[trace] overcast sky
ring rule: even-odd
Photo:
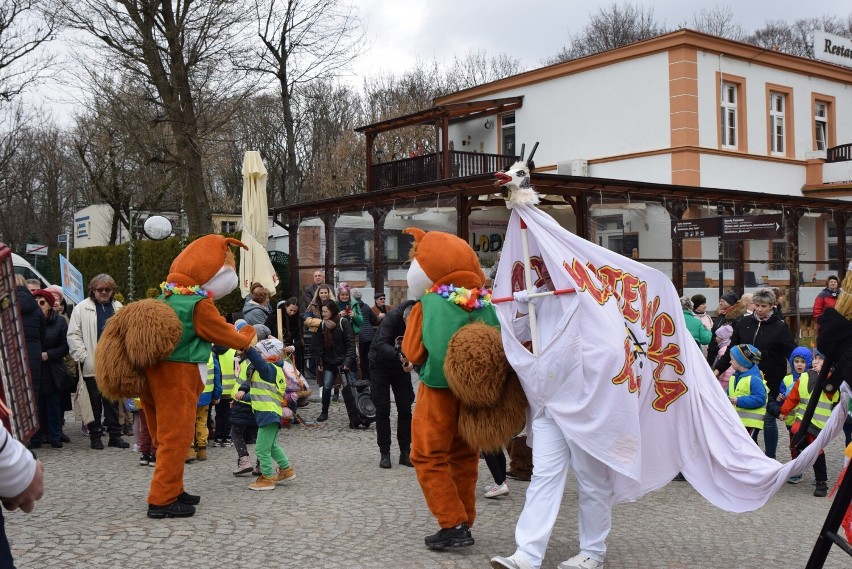
[[[503,52],[519,59],[526,69],[539,67],[544,59],[557,53],[568,41],[569,35],[579,33],[589,21],[589,15],[614,3],[610,0],[516,0],[512,1],[502,0],[357,0],[371,48],[354,66],[356,76],[371,76],[380,71],[401,72],[411,67],[418,59],[450,62],[454,55],[462,55],[473,48],[496,54]],[[788,22],[801,18],[836,15],[844,19],[852,13],[852,3],[847,0],[824,0],[817,2],[802,0],[744,0],[729,3],[698,0],[631,0],[632,5],[652,6],[656,20],[670,29],[691,21],[694,14],[716,5],[729,6],[738,21],[748,33],[763,26],[767,20],[784,20]]]
[[[607,0],[390,0],[351,0],[358,8],[367,34],[366,50],[353,65],[347,82],[360,88],[363,78],[386,72],[401,73],[412,67],[418,60],[450,63],[455,55],[463,56],[467,51],[480,49],[490,54],[505,53],[520,60],[524,69],[536,68],[566,45],[570,35],[579,33],[588,22],[590,15],[614,2]],[[794,21],[801,18],[835,15],[845,19],[852,13],[852,4],[847,0],[824,0],[817,2],[802,0],[741,0],[735,3],[720,3],[729,6],[738,21],[748,33],[763,26],[767,20]],[[655,19],[670,30],[689,22],[694,14],[718,4],[709,0],[631,0],[632,4],[653,7]],[[75,111],[75,104],[68,102],[77,94],[73,88],[48,83],[41,86],[38,93],[29,93],[26,100],[43,103],[60,123],[68,123]]]

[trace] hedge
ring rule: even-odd
[[[70,262],[82,273],[85,285],[97,274],[106,273],[112,276],[117,286],[117,293],[127,301],[155,297],[160,294],[160,284],[165,280],[172,262],[182,249],[180,237],[173,237],[162,241],[138,240],[133,242],[133,298],[130,298],[130,290],[128,285],[129,243],[124,243],[119,245],[70,249]],[[220,312],[227,317],[242,310],[243,302],[239,288],[215,303]],[[288,281],[287,259],[285,254],[282,262],[281,254],[277,254],[275,267],[280,279],[276,297],[281,296],[279,291],[289,291]],[[187,244],[203,235],[186,237]],[[55,266],[58,266],[58,252],[54,257]],[[231,236],[239,239],[239,232]]]

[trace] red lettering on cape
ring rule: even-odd
[[[612,378],[612,382],[617,385],[627,382],[629,392],[633,393],[639,390],[640,386],[640,378],[637,377],[633,368],[635,357],[632,347],[632,343],[628,337],[624,341],[625,362],[623,367],[616,377]]]
[[[593,298],[601,305],[605,305],[611,294],[611,290],[607,288],[599,289],[593,281],[591,275],[583,265],[575,258],[569,267],[567,262],[563,261],[563,266],[574,281],[578,292],[588,291]]]
[[[654,385],[657,396],[652,404],[652,408],[661,412],[665,412],[670,405],[688,391],[687,387],[679,377],[676,381],[666,380],[655,380]]]

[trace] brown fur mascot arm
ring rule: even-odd
[[[252,338],[237,332],[219,313],[212,300],[205,299],[198,302],[193,313],[193,322],[197,335],[206,341],[219,345],[243,351],[249,346]]]
[[[420,301],[413,306],[406,324],[406,330],[401,348],[403,353],[410,363],[417,365],[422,365],[426,360],[428,353],[423,343],[422,332],[423,317],[422,306]]]

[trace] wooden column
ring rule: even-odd
[[[683,246],[682,239],[672,239],[672,281],[678,292],[679,296],[683,294],[683,281],[684,277],[683,270]],[[681,220],[688,207],[685,201],[676,200],[665,202],[664,206],[669,213],[675,220]]]
[[[373,286],[376,291],[384,290],[384,270],[387,264],[385,257],[385,242],[383,228],[385,220],[390,210],[388,207],[371,207],[368,210],[374,221],[373,238]]]
[[[837,274],[842,282],[845,274],[848,261],[846,254],[846,243],[845,228],[848,216],[846,212],[833,212],[833,220],[836,226],[837,236],[838,255],[836,265]]]
[[[457,236],[466,241],[468,241],[469,229],[469,217],[473,202],[473,200],[477,197],[467,198],[460,191],[456,196],[457,226]]]
[[[375,138],[375,134],[371,132],[367,132],[365,136],[366,144],[366,163],[367,167],[366,178],[366,188],[368,192],[374,189],[372,185],[373,179],[373,145]]]
[[[441,179],[447,179],[451,177],[451,168],[448,138],[448,123],[449,121],[447,116],[443,116],[441,119],[441,158],[442,166]]]
[[[788,306],[784,309],[791,324],[790,328],[794,337],[798,337],[800,322],[798,304],[799,272],[799,221],[803,214],[803,210],[795,209],[784,209],[784,215],[786,244],[787,248],[787,262],[790,286],[788,286],[787,295]]]
[[[571,197],[569,196],[563,196],[572,206],[576,219],[576,235],[587,240],[589,239],[589,230],[588,226],[589,212],[588,200],[585,190],[578,196]]]
[[[325,246],[324,264],[325,282],[336,285],[333,280],[333,272],[332,267],[334,264],[334,252],[336,248],[334,228],[339,217],[338,213],[325,213],[320,216],[324,224]]]
[[[299,220],[297,216],[290,214],[288,218],[289,227],[288,232],[288,245],[289,249],[288,264],[289,282],[291,295],[301,299],[301,285],[299,281],[299,266],[300,264],[298,252],[298,242]],[[300,299],[300,306],[302,301]]]

